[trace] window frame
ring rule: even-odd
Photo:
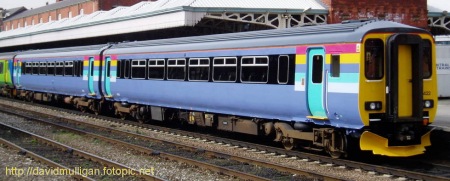
[[[55,68],[56,62],[52,61],[51,62],[47,62],[47,75],[49,75],[55,76],[56,74],[56,70]],[[50,75],[49,71],[51,69],[52,69],[52,73]]]
[[[205,82],[209,81],[210,77],[210,58],[190,58],[188,61],[188,81],[196,81]],[[207,67],[207,79],[191,79],[191,68],[205,68],[203,67]],[[197,64],[192,64],[190,63],[197,59]],[[207,64],[202,64],[202,60],[207,60]]]
[[[147,75],[147,60],[145,59],[133,59],[132,61],[131,59],[130,70],[130,78],[133,79],[146,79]],[[144,69],[144,73],[143,77],[135,77],[133,76],[133,72],[134,68],[142,68]],[[135,62],[137,62],[137,65],[134,65]],[[143,65],[141,64],[143,61]]]
[[[424,39],[422,40],[423,48],[423,56],[425,56],[425,48],[429,48],[428,51],[429,55],[428,59],[429,59],[428,71],[429,75],[427,76],[425,76],[425,67],[423,66],[424,60],[422,56],[421,60],[423,69],[423,78],[424,80],[429,79],[432,77],[433,73],[433,67],[432,69],[433,61],[433,55],[432,44],[428,39]]]
[[[238,58],[236,57],[214,57],[212,63],[212,81],[215,82],[236,82],[237,80],[238,66]],[[232,67],[236,68],[234,70],[235,73],[234,76],[234,80],[215,80],[216,67]],[[223,60],[223,62],[222,64],[216,63],[217,60]],[[229,62],[229,60],[234,60],[234,64],[233,62]]]
[[[277,65],[277,83],[280,84],[288,84],[289,82],[290,66],[290,59],[289,55],[280,55],[278,56]],[[282,57],[287,57],[286,62],[287,60],[286,80],[286,82],[281,82],[280,79],[280,58]]]
[[[341,58],[340,54],[332,54],[331,56],[330,73],[330,77],[339,78],[340,76],[341,69],[340,56]]]
[[[268,56],[242,56],[241,59],[240,77],[240,81],[243,83],[252,83],[263,84],[267,84],[269,80],[269,60],[270,60]],[[265,81],[257,82],[259,81],[254,81],[248,80],[250,81],[244,80],[242,79],[245,74],[243,74],[243,71],[244,67],[266,67],[267,70],[266,71]],[[257,60],[258,58],[262,58],[266,59],[266,63],[258,63]],[[246,59],[253,59],[253,62],[251,63],[244,63],[245,58]]]
[[[151,80],[164,80],[164,79],[166,75],[166,71],[165,67],[166,63],[165,59],[149,59],[148,61],[148,65],[147,72],[148,70],[147,78]],[[162,68],[163,71],[162,78],[156,78],[150,77],[150,68]],[[155,65],[150,65],[150,62],[155,62]],[[160,64],[162,61],[162,65]]]
[[[74,70],[73,61],[64,61],[63,65],[64,69],[64,76],[74,76]],[[67,70],[66,72],[67,69],[71,69],[70,72],[71,70],[71,74],[67,74]]]
[[[382,80],[384,78],[385,70],[385,53],[385,43],[382,39],[378,38],[369,38],[364,41],[364,75],[367,80],[372,81]],[[379,42],[377,43],[381,42],[382,47],[378,49],[382,51],[381,54],[381,60],[380,62],[377,58],[373,63],[372,61],[372,55],[373,50],[371,49],[369,53],[368,51],[368,47],[375,47],[373,46],[368,46],[367,43],[371,40],[375,40]],[[374,76],[368,76],[371,68],[368,64],[372,64],[372,62],[375,67],[374,74],[373,72]],[[376,71],[381,71],[380,75],[376,76]],[[367,57],[371,57],[368,61],[369,58]],[[379,64],[381,65],[377,65],[377,63]]]
[[[55,76],[64,76],[65,72],[64,74],[64,63],[62,62],[55,62]],[[61,74],[58,74],[58,68],[61,68],[62,69]]]
[[[0,62],[0,74],[5,74],[2,72],[4,72],[3,68],[4,70],[4,62]]]
[[[172,59],[168,59],[167,62],[167,80],[182,81],[186,80],[186,59],[182,58],[176,58]],[[170,74],[169,68],[180,68],[178,67],[183,67],[183,78],[181,79],[174,79],[169,77],[169,72]],[[170,64],[171,61],[175,61],[175,64]],[[183,62],[183,64],[179,64],[182,62]]]
[[[39,64],[39,75],[47,75],[48,73],[47,64],[48,63],[44,61],[42,62],[38,62]],[[41,71],[44,69],[46,71]]]

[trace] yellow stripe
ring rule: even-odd
[[[360,53],[351,53],[347,54],[340,54],[340,64],[359,64],[360,62]],[[326,57],[326,64],[331,64],[331,54],[327,54]]]
[[[296,55],[296,62],[295,60],[296,64],[306,64],[306,55]]]
[[[351,53],[349,54],[340,54],[340,63],[343,64],[359,64],[360,62],[360,53]],[[296,55],[296,64],[306,64],[306,55]],[[326,64],[331,64],[331,54],[326,54]]]
[[[99,60],[95,60],[94,62],[94,66],[99,66],[100,65],[100,61]],[[89,66],[89,61],[84,61],[83,64],[83,66]]]
[[[111,66],[117,66],[117,60],[112,60],[111,62]]]

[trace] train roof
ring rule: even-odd
[[[245,48],[259,46],[280,46],[304,44],[332,43],[343,42],[361,42],[364,35],[370,32],[417,32],[428,33],[427,31],[414,27],[390,21],[368,21],[364,22],[356,22],[348,23],[313,26],[294,28],[258,31],[235,33],[212,35],[187,37],[157,40],[123,43],[114,46],[105,52],[110,53],[128,53],[168,51],[195,50],[217,49],[224,48]],[[184,45],[189,43],[189,47]]]
[[[44,57],[65,56],[76,56],[95,55],[99,55],[101,51],[110,46],[106,44],[101,45],[82,46],[74,47],[70,47],[58,48],[50,49],[34,50],[30,50],[18,53],[17,57],[15,58],[39,58]]]
[[[14,56],[18,54],[18,52],[3,52],[5,53],[0,53],[0,60],[9,60],[13,59]]]

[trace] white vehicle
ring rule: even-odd
[[[438,83],[438,96],[441,98],[450,98],[450,36],[446,35],[447,36],[437,36],[435,37],[436,43],[436,67]]]

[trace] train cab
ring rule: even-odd
[[[422,33],[402,32],[396,33],[386,32],[368,33],[364,38],[361,45],[361,64],[359,105],[361,117],[365,127],[360,139],[360,146],[362,150],[371,150],[375,154],[394,156],[409,156],[423,153],[425,147],[430,145],[430,131],[427,126],[433,121],[437,108],[437,95],[436,84],[435,59],[434,41],[431,35],[426,32]]]

